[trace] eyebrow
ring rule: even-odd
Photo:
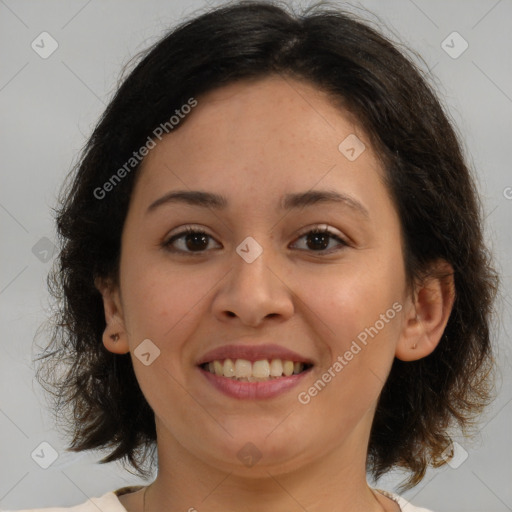
[[[369,219],[369,212],[361,203],[351,196],[336,191],[328,190],[314,190],[305,192],[289,194],[282,197],[280,202],[279,209],[284,210],[289,210],[298,209],[321,203],[330,203],[341,204],[352,210],[360,216]],[[220,210],[226,209],[228,205],[228,200],[223,196],[213,193],[200,191],[180,190],[168,192],[158,199],[151,203],[146,212],[146,214],[151,212],[163,205],[179,203],[205,208]]]

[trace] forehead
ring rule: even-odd
[[[365,135],[352,116],[334,105],[326,93],[311,84],[277,76],[241,81],[214,90],[197,98],[197,105],[176,130],[165,136],[145,158],[141,167],[140,187],[151,193],[173,188],[212,189],[221,193],[235,188],[240,196],[246,191],[254,197],[277,193],[280,197],[286,192],[308,190],[316,187],[346,189],[356,193],[369,192],[380,184],[381,166]],[[362,153],[354,161],[347,157],[345,140],[352,145],[360,143],[355,149]]]
[[[272,76],[251,80],[244,80],[221,87],[209,92],[197,99],[198,104],[178,129],[166,138],[174,138],[175,147],[193,137],[194,143],[211,150],[216,147],[219,153],[225,153],[227,148],[239,156],[242,150],[250,150],[263,156],[273,150],[272,157],[291,149],[296,149],[299,154],[306,154],[306,150],[315,150],[315,161],[323,155],[325,159],[337,159],[339,155],[338,144],[349,134],[362,131],[351,114],[334,106],[333,100],[323,91],[309,83],[279,76]],[[222,147],[210,143],[213,139],[217,142],[222,142]]]

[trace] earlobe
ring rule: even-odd
[[[110,334],[110,329],[108,324],[103,334],[103,343],[106,349],[113,353],[121,354],[125,354],[129,352],[129,347],[127,339],[125,334],[121,335],[121,333],[117,332]]]
[[[427,356],[433,352],[439,343],[449,319],[455,298],[455,289],[452,265],[443,260],[438,260],[434,266],[432,273],[417,286],[415,297],[407,311],[401,335],[396,348],[395,356],[399,359],[405,361],[417,360]]]
[[[119,294],[119,288],[110,281],[106,281],[102,279],[96,278],[95,283],[96,288],[101,292],[104,308],[106,326],[102,336],[103,344],[108,351],[119,354],[125,354],[129,352],[129,348],[124,321],[122,307]]]

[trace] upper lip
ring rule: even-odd
[[[289,349],[274,344],[256,345],[239,345],[231,344],[218,347],[206,353],[199,359],[197,364],[200,365],[216,360],[233,359],[245,359],[252,362],[265,359],[273,359],[290,360],[296,362],[300,362],[308,364],[314,364],[311,360]]]

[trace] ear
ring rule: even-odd
[[[439,343],[450,316],[455,298],[454,274],[453,267],[444,260],[437,260],[432,266],[432,275],[423,279],[416,287],[414,294],[414,299],[410,301],[405,314],[403,329],[396,348],[395,356],[402,361],[409,361],[418,360],[431,354]]]
[[[113,284],[111,280],[96,278],[94,282],[96,287],[102,295],[105,315],[106,327],[103,334],[103,343],[106,349],[114,353],[121,354],[125,354],[129,352],[129,347],[123,315],[122,305],[120,298],[119,287]]]

